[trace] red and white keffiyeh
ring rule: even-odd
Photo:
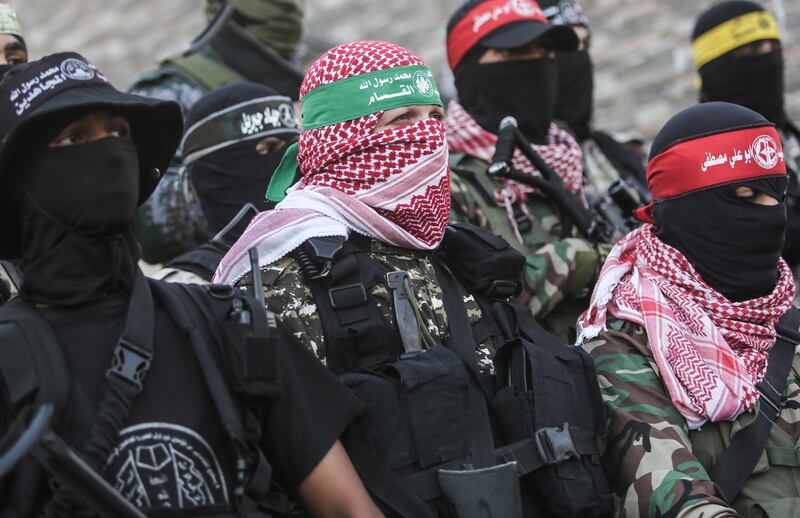
[[[352,230],[393,245],[407,248],[429,250],[435,248],[442,239],[450,211],[449,168],[444,124],[438,120],[427,120],[398,129],[372,133],[383,112],[378,112],[357,119],[300,132],[298,162],[303,179],[274,210],[257,215],[220,264],[214,282],[234,283],[248,271],[247,250],[257,245],[262,264],[272,263],[312,237],[347,235]],[[319,58],[308,71],[301,87],[300,98],[319,86],[353,76],[396,67],[425,64],[420,58],[406,49],[390,43],[371,41],[361,41],[336,47]]]
[[[795,291],[791,270],[782,258],[779,262],[779,281],[772,293],[761,298],[733,303],[706,284],[683,254],[656,238],[652,225],[646,224],[625,237],[615,246],[602,269],[588,309],[579,320],[579,343],[595,337],[605,329],[608,314],[643,326],[660,373],[674,405],[686,419],[690,429],[696,429],[708,421],[733,420],[745,412],[752,411],[759,395],[756,387],[766,374],[768,352],[776,340],[775,324],[792,303]]]
[[[555,124],[551,124],[548,131],[548,145],[533,145],[534,149],[562,180],[569,191],[584,197],[584,183],[581,148],[572,135]],[[493,157],[497,140],[497,136],[481,127],[456,99],[449,102],[446,119],[447,139],[451,152],[458,153],[467,153],[490,163]],[[539,192],[532,187],[509,180],[505,182],[507,193],[497,193],[498,201],[502,200],[508,195],[512,196],[514,201],[524,202],[527,195]],[[514,167],[519,171],[537,175],[541,175],[534,166],[520,151],[516,150],[512,160]]]

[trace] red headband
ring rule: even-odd
[[[463,18],[457,23],[447,37],[448,59],[451,69],[455,69],[458,64],[467,52],[481,39],[496,29],[513,22],[522,21],[535,21],[540,23],[547,24],[547,20],[536,1],[532,0],[490,0],[479,4],[465,14]]]
[[[780,138],[774,126],[763,126],[714,134],[682,142],[669,148],[652,159],[647,167],[647,181],[654,201],[663,200],[709,187],[730,183],[739,180],[755,179],[761,177],[787,173]],[[637,209],[637,217],[645,222],[654,223],[651,213],[652,205]]]

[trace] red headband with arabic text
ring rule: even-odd
[[[654,201],[664,200],[703,189],[732,182],[786,174],[786,168],[780,138],[773,125],[717,133],[681,142],[669,148],[650,160],[647,169],[647,182]],[[636,210],[637,218],[648,223],[653,223],[652,204]]]
[[[513,22],[524,21],[535,21],[540,23],[547,24],[547,19],[535,0],[490,0],[479,4],[465,14],[448,35],[447,40],[448,59],[451,69],[455,69],[461,60],[474,46],[481,39],[498,28]]]

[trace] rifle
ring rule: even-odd
[[[536,152],[518,128],[516,119],[508,115],[501,121],[494,156],[487,171],[490,176],[509,179],[538,189],[559,206],[568,220],[575,226],[583,236],[595,243],[610,242],[613,236],[613,229],[603,220],[598,218],[594,212],[587,208],[579,197],[567,190],[562,180]],[[536,176],[518,171],[513,168],[512,160],[514,149],[519,149],[542,175]]]
[[[613,229],[616,236],[622,236],[637,228],[641,223],[634,217],[634,210],[644,205],[641,194],[626,180],[621,177],[609,187],[607,193],[596,198],[589,197],[588,201],[591,210],[597,214]]]
[[[30,455],[38,462],[60,483],[67,487],[100,516],[128,518],[147,518],[144,514],[121,495],[79,457],[59,436],[52,431],[50,425],[54,412],[54,406],[50,404],[43,404],[34,413],[29,406],[21,412],[0,444],[13,443],[4,453],[0,454],[0,480],[9,473],[21,459]],[[33,415],[28,422],[28,416]]]

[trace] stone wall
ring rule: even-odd
[[[600,127],[618,130],[635,130],[650,138],[671,114],[696,101],[689,37],[696,16],[714,2],[709,0],[584,0],[583,4],[590,19],[593,34],[592,53],[596,70],[596,117]],[[94,61],[120,86],[125,86],[160,58],[179,50],[203,28],[202,0],[6,0],[15,7],[24,26],[33,56],[60,50],[78,50]],[[306,47],[310,57],[327,47],[360,38],[386,39],[405,45],[420,54],[432,65],[444,93],[452,95],[452,82],[445,58],[444,37],[446,20],[460,2],[456,0],[308,0]],[[783,29],[787,75],[787,102],[790,114],[800,121],[800,0],[761,0],[776,12]]]

